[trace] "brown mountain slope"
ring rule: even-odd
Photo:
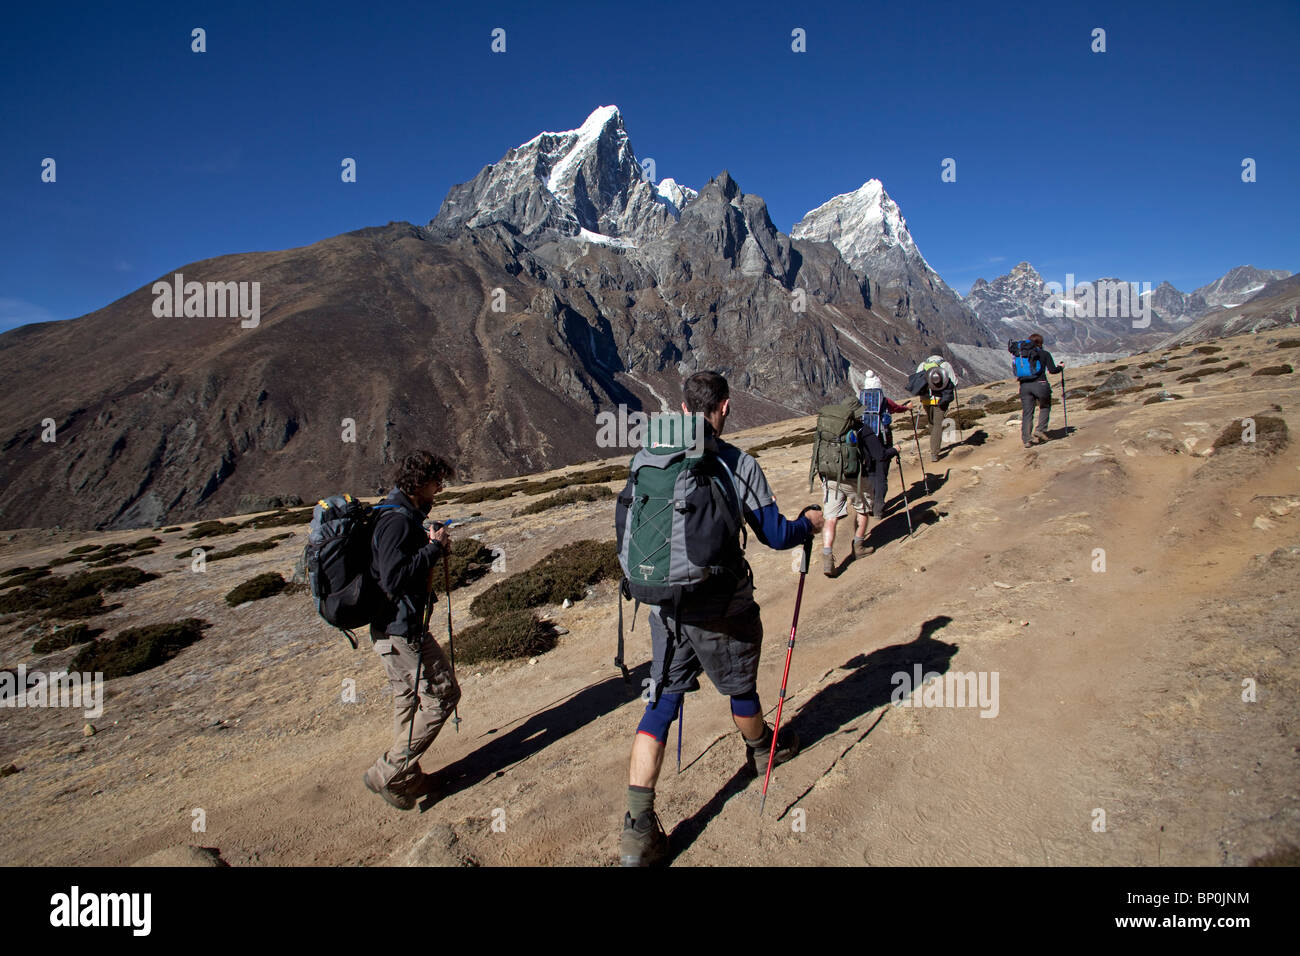
[[[680,864],[1242,864],[1300,841],[1294,734],[1299,686],[1294,624],[1300,583],[1300,498],[1294,442],[1277,453],[1236,442],[1205,452],[1239,417],[1265,412],[1298,429],[1296,375],[1252,376],[1251,369],[1277,360],[1277,339],[1246,336],[1224,341],[1203,381],[1182,383],[1138,358],[1069,374],[1083,389],[1122,369],[1147,388],[1103,401],[1071,399],[1068,437],[1055,414],[1052,442],[1026,453],[1008,414],[984,416],[930,478],[932,494],[912,485],[916,537],[909,539],[895,482],[888,517],[873,528],[875,555],[807,582],[784,719],[804,738],[804,752],[774,773],[765,817],[757,816],[759,783],[746,779],[725,703],[708,685],[688,699],[681,775],[668,758],[657,803]],[[221,595],[257,571],[291,571],[303,531],[268,553],[213,563],[199,576],[171,556],[189,544],[173,531],[157,553],[131,562],[163,576],[114,597],[125,606],[98,619],[111,635],[128,626],[196,614],[215,625],[210,635],[161,668],[113,681],[95,736],[83,738],[79,712],[0,709],[0,764],[19,768],[1,779],[0,863],[129,863],[181,844],[214,846],[235,863],[613,864],[629,746],[641,710],[610,665],[616,610],[611,582],[569,608],[546,609],[569,633],[536,661],[463,669],[462,733],[444,732],[423,762],[443,783],[443,797],[416,815],[395,812],[361,787],[360,774],[387,741],[391,708],[372,652],[351,650],[318,621],[300,593],[227,609]],[[565,541],[610,536],[610,505],[597,501],[516,519],[517,500],[477,503],[484,520],[463,529],[504,548],[509,571],[521,570]],[[750,545],[766,632],[759,691],[774,709],[796,584],[789,555]],[[893,677],[918,665],[937,674],[999,674],[997,717],[982,718],[978,707],[900,707]],[[23,531],[0,545],[0,569],[41,564],[87,539],[67,532]],[[806,503],[806,447],[759,453],[786,514]],[[0,665],[66,666],[70,651],[39,657],[15,618],[0,620]],[[730,436],[743,447],[808,428],[804,418]],[[469,624],[468,599],[493,582],[490,577],[454,595],[457,629]],[[963,393],[964,402],[1006,398],[1015,387],[1002,382]],[[628,647],[639,678],[647,652],[643,614]],[[1185,369],[1201,355],[1179,348],[1171,364]],[[1144,404],[1168,385],[1185,398]],[[340,688],[355,679],[359,702],[344,703]],[[902,464],[913,484],[921,476],[910,452]],[[132,541],[137,535],[119,531],[89,540]],[[251,530],[221,542],[264,538]]]
[[[873,365],[895,386],[911,360],[940,346],[905,323],[869,311],[851,272],[827,243],[797,243],[785,249],[787,275],[753,274],[723,254],[741,196],[730,181],[731,194],[711,183],[686,231],[674,227],[659,249],[664,285],[615,248],[566,238],[526,250],[501,226],[434,237],[406,223],[360,231],[298,249],[209,259],[179,269],[187,281],[260,282],[261,323],[245,329],[237,318],[156,318],[151,285],[79,320],[28,327],[0,336],[0,371],[9,386],[0,402],[4,454],[0,461],[0,525],[136,528],[233,512],[243,495],[296,495],[307,501],[338,489],[374,492],[397,454],[422,445],[448,453],[467,479],[515,475],[598,456],[596,412],[676,406],[683,371],[710,367],[728,372],[741,395],[740,427],[809,411],[847,389],[849,365]],[[805,312],[793,307],[794,287],[808,291]],[[355,422],[355,442],[343,441],[345,418]],[[46,421],[57,426],[53,443],[41,440]]]

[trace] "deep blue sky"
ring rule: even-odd
[[[1050,280],[1113,276],[1192,289],[1241,264],[1300,270],[1300,68],[1294,50],[1300,3],[1087,3],[723,3],[576,3],[378,4],[207,4],[6,5],[0,32],[0,327],[85,314],[188,262],[228,253],[292,247],[391,219],[427,223],[447,190],[540,131],[575,128],[596,105],[617,103],[638,156],[655,158],[658,174],[697,187],[727,167],[745,191],[764,196],[777,226],[785,232],[810,208],[875,176],[899,204],[924,255],[959,292],[1027,258]],[[359,182],[340,183],[340,160],[356,157]],[[190,53],[190,29],[206,28],[208,52]],[[507,53],[490,53],[491,30],[507,29]],[[1107,29],[1107,53],[1090,52],[1092,28]],[[56,158],[58,182],[40,182],[41,160]],[[939,181],[944,157],[957,159],[957,183]],[[1257,160],[1258,182],[1241,183],[1241,160]],[[794,27],[806,29],[808,53],[790,51]]]

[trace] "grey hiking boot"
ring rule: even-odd
[[[418,797],[406,792],[398,792],[385,785],[380,785],[378,776],[372,766],[363,776],[363,782],[370,791],[379,795],[388,803],[395,808],[404,811],[414,809],[418,802]]]
[[[1033,437],[1039,444],[1048,442],[1050,440],[1048,435],[1043,430],[1036,428],[1033,432]]]
[[[620,864],[625,867],[647,867],[656,865],[666,858],[669,847],[668,838],[661,825],[657,815],[651,810],[642,814],[634,821],[629,813],[625,813],[624,823],[620,843]]]
[[[833,553],[822,551],[822,571],[825,576],[830,577],[834,575],[836,566]]]
[[[870,555],[874,552],[874,546],[868,543],[864,540],[854,539],[852,549],[852,553],[855,560],[863,558]]]
[[[767,771],[772,740],[772,732],[770,726],[765,726],[764,736],[757,746],[752,746],[746,740],[746,768],[756,776],[765,776]],[[785,728],[780,733],[776,750],[771,756],[773,768],[793,758],[799,752],[800,744],[798,736],[790,728]]]

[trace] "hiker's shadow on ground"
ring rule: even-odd
[[[969,446],[974,447],[982,446],[988,441],[989,433],[982,429],[976,429],[968,434],[960,441],[951,447]]]
[[[892,542],[908,538],[913,530],[925,524],[936,523],[940,514],[934,510],[936,503],[932,500],[912,501],[910,505],[910,521],[903,494],[899,493],[886,502],[886,517],[880,520],[869,528],[867,541],[877,550]],[[932,478],[930,487],[934,488],[934,479]]]
[[[924,478],[919,478],[908,485],[908,497],[910,501],[916,501],[924,496],[933,494],[942,489],[948,482],[950,478],[950,467],[946,466],[942,474],[926,471]]]
[[[1052,429],[1047,432],[1048,437],[1053,440],[1067,437],[1076,431],[1075,427],[1070,426]]]
[[[891,702],[897,689],[910,687],[916,665],[921,665],[922,673],[946,674],[959,646],[934,639],[933,635],[952,621],[951,617],[941,615],[924,622],[916,639],[908,643],[882,648],[865,655],[859,654],[840,666],[842,677],[811,695],[786,725],[800,737],[801,756],[820,741],[836,734],[857,735],[861,728],[847,725]],[[761,788],[761,779],[752,776],[742,765],[707,803],[673,829],[670,840],[671,852],[670,862],[691,845],[731,798],[756,782]],[[894,679],[900,672],[909,678],[905,685]]]
[[[502,775],[513,765],[543,750],[574,731],[634,699],[649,676],[650,661],[631,669],[631,685],[626,684],[620,675],[616,675],[584,688],[562,702],[529,715],[521,724],[506,732],[486,731],[494,737],[469,754],[435,772],[429,797],[421,804],[421,811],[426,810],[440,799],[472,787],[490,777]],[[450,727],[445,727],[441,735],[452,732]]]

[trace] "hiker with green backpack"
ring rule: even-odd
[[[810,468],[809,491],[814,475],[821,478],[823,489],[822,511],[826,523],[823,530],[822,569],[825,576],[832,577],[835,572],[834,543],[838,521],[847,516],[850,504],[856,514],[851,556],[854,560],[870,555],[875,549],[866,540],[870,517],[883,518],[887,495],[889,463],[899,453],[892,443],[891,413],[909,410],[910,404],[898,404],[885,397],[880,378],[869,369],[864,375],[856,402],[824,407],[819,415]]]
[[[621,595],[654,606],[650,613],[652,661],[643,714],[632,745],[626,810],[620,842],[620,862],[626,866],[648,866],[665,860],[669,841],[654,810],[655,790],[671,725],[679,717],[685,693],[699,689],[699,674],[706,674],[720,693],[729,696],[733,719],[745,743],[746,768],[756,776],[798,753],[798,737],[784,729],[774,744],[772,728],[765,721],[756,685],[764,629],[742,538],[746,527],[765,545],[778,551],[798,547],[823,528],[820,512],[812,507],[792,521],[781,514],[768,481],[754,458],[720,438],[732,405],[726,378],[715,372],[696,372],[685,381],[683,416],[652,418],[645,446],[632,458],[627,485],[617,499],[615,515],[616,544],[624,576]],[[617,663],[629,679],[623,658],[621,598]]]

